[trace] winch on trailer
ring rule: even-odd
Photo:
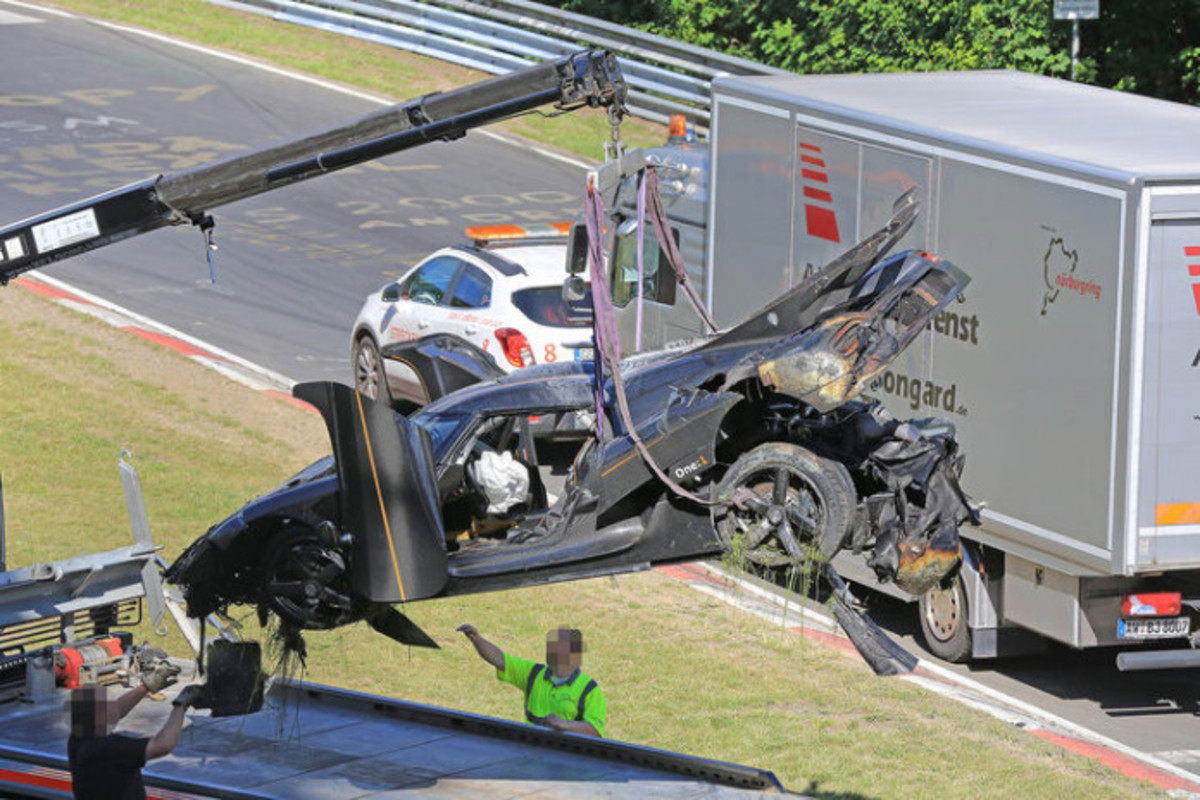
[[[116,682],[128,666],[126,652],[131,642],[129,633],[77,642],[68,642],[57,648],[47,647],[43,652],[42,657],[52,656],[56,684],[68,689],[74,689],[83,685]]]

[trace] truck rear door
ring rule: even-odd
[[[1141,393],[1139,478],[1138,484],[1136,553],[1126,554],[1139,571],[1200,566],[1200,194],[1155,196],[1147,260],[1143,381]]]

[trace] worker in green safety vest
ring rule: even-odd
[[[528,722],[558,730],[600,737],[604,735],[606,719],[606,701],[603,693],[594,680],[581,672],[583,646],[582,633],[576,629],[562,628],[549,631],[547,635],[546,662],[542,664],[511,656],[483,637],[473,625],[465,624],[457,628],[472,644],[481,658],[496,669],[498,679],[522,689],[525,695],[525,714]]]

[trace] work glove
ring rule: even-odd
[[[183,688],[172,702],[172,705],[177,706],[189,707],[194,706],[201,701],[205,694],[205,690],[203,686],[196,684],[192,684]]]
[[[177,682],[181,667],[163,658],[152,663],[147,670],[142,673],[142,681],[148,693],[152,695],[158,695],[166,688]]]

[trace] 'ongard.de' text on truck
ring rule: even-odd
[[[932,651],[949,660],[1000,655],[1028,643],[1030,631],[1075,647],[1128,645],[1117,659],[1124,669],[1200,665],[1193,629],[1200,600],[1200,132],[1200,109],[1014,72],[721,78],[713,85],[713,126],[708,143],[688,142],[646,151],[646,160],[660,165],[663,200],[693,281],[719,326],[735,323],[885,220],[898,195],[915,188],[923,214],[899,246],[930,250],[967,268],[975,280],[963,298],[936,318],[929,333],[877,380],[872,391],[900,416],[939,415],[953,420],[968,460],[964,486],[987,504],[982,527],[963,530],[967,550],[960,578],[920,599],[921,623]],[[618,219],[611,277],[627,351],[700,332],[699,323],[650,248],[642,275],[640,342],[635,342],[638,296],[633,256],[633,184],[627,181],[616,194]],[[1181,648],[1165,651],[1132,646],[1173,639]],[[869,569],[855,576],[873,583]]]

